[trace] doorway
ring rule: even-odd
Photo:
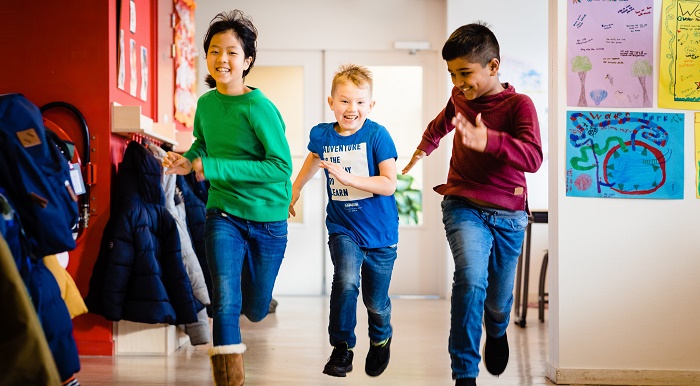
[[[246,84],[258,88],[276,105],[284,119],[286,127],[286,134],[290,147],[293,165],[292,182],[296,177],[307,154],[308,135],[311,127],[322,120],[322,101],[324,97],[322,93],[322,53],[318,51],[260,51],[257,56],[256,63],[246,78]],[[323,176],[319,172],[304,188],[296,208],[297,216],[289,219],[287,250],[274,289],[274,295],[319,295],[324,293],[325,265],[325,213]]]

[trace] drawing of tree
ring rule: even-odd
[[[581,84],[581,90],[578,103],[578,106],[587,106],[585,86],[586,73],[592,69],[592,64],[587,56],[576,56],[571,60],[572,66],[572,71],[578,73]]]
[[[651,107],[651,103],[648,96],[646,88],[645,77],[651,77],[653,68],[649,61],[640,59],[634,62],[631,68],[632,71],[632,75],[637,77],[641,85],[643,93],[643,107]]]

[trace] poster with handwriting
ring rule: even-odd
[[[568,106],[589,107],[641,108],[652,106],[653,94],[653,0],[634,0],[626,1],[604,0],[572,0],[567,7],[568,36],[567,45],[568,64],[567,79],[567,102]]]
[[[659,107],[696,110],[700,108],[700,55],[700,0],[664,0],[662,4],[662,14],[660,32],[660,59],[658,101]]]
[[[578,111],[567,111],[566,185],[566,195],[578,197],[673,199],[683,199],[684,125],[684,113]]]
[[[695,139],[695,162],[696,184],[696,198],[700,198],[700,113],[696,112],[695,115],[694,129]]]

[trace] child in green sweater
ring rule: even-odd
[[[188,174],[194,170],[198,180],[208,180],[210,184],[205,231],[205,248],[213,285],[213,346],[209,351],[216,385],[242,385],[244,380],[243,353],[246,348],[242,341],[239,322],[240,314],[255,322],[262,320],[268,313],[273,287],[286,249],[288,208],[291,200],[291,182],[292,166],[290,150],[285,135],[285,125],[279,111],[261,91],[246,85],[243,81],[255,62],[257,29],[240,10],[218,14],[210,24],[204,40],[209,84],[216,87],[199,98],[194,123],[195,142],[183,156],[170,151],[163,162],[167,174]]]

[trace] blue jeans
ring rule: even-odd
[[[514,281],[518,258],[522,250],[525,229],[528,223],[526,211],[515,211],[483,207],[454,196],[446,196],[442,202],[443,220],[447,238],[455,263],[451,303],[451,327],[448,347],[451,359],[452,375],[453,379],[464,378],[477,378],[479,371],[478,365],[481,359],[479,350],[482,333],[482,322],[488,335],[497,338],[504,334],[509,323],[513,297]]]
[[[356,325],[357,299],[361,282],[363,302],[367,309],[370,341],[376,343],[382,342],[392,336],[391,315],[391,304],[388,294],[394,263],[397,256],[397,246],[370,249],[360,248],[348,235],[334,234],[329,236],[328,243],[334,270],[330,301],[329,329],[330,345],[335,346],[345,341],[350,349],[356,345],[356,337],[354,331]]]
[[[216,209],[206,209],[205,246],[209,269],[212,277],[213,291],[212,309],[213,313],[213,346],[237,344],[242,342],[240,330],[240,314],[244,315],[253,322],[260,321],[267,315],[275,281],[283,259],[287,243],[287,221],[267,222],[258,222],[245,220]]]

